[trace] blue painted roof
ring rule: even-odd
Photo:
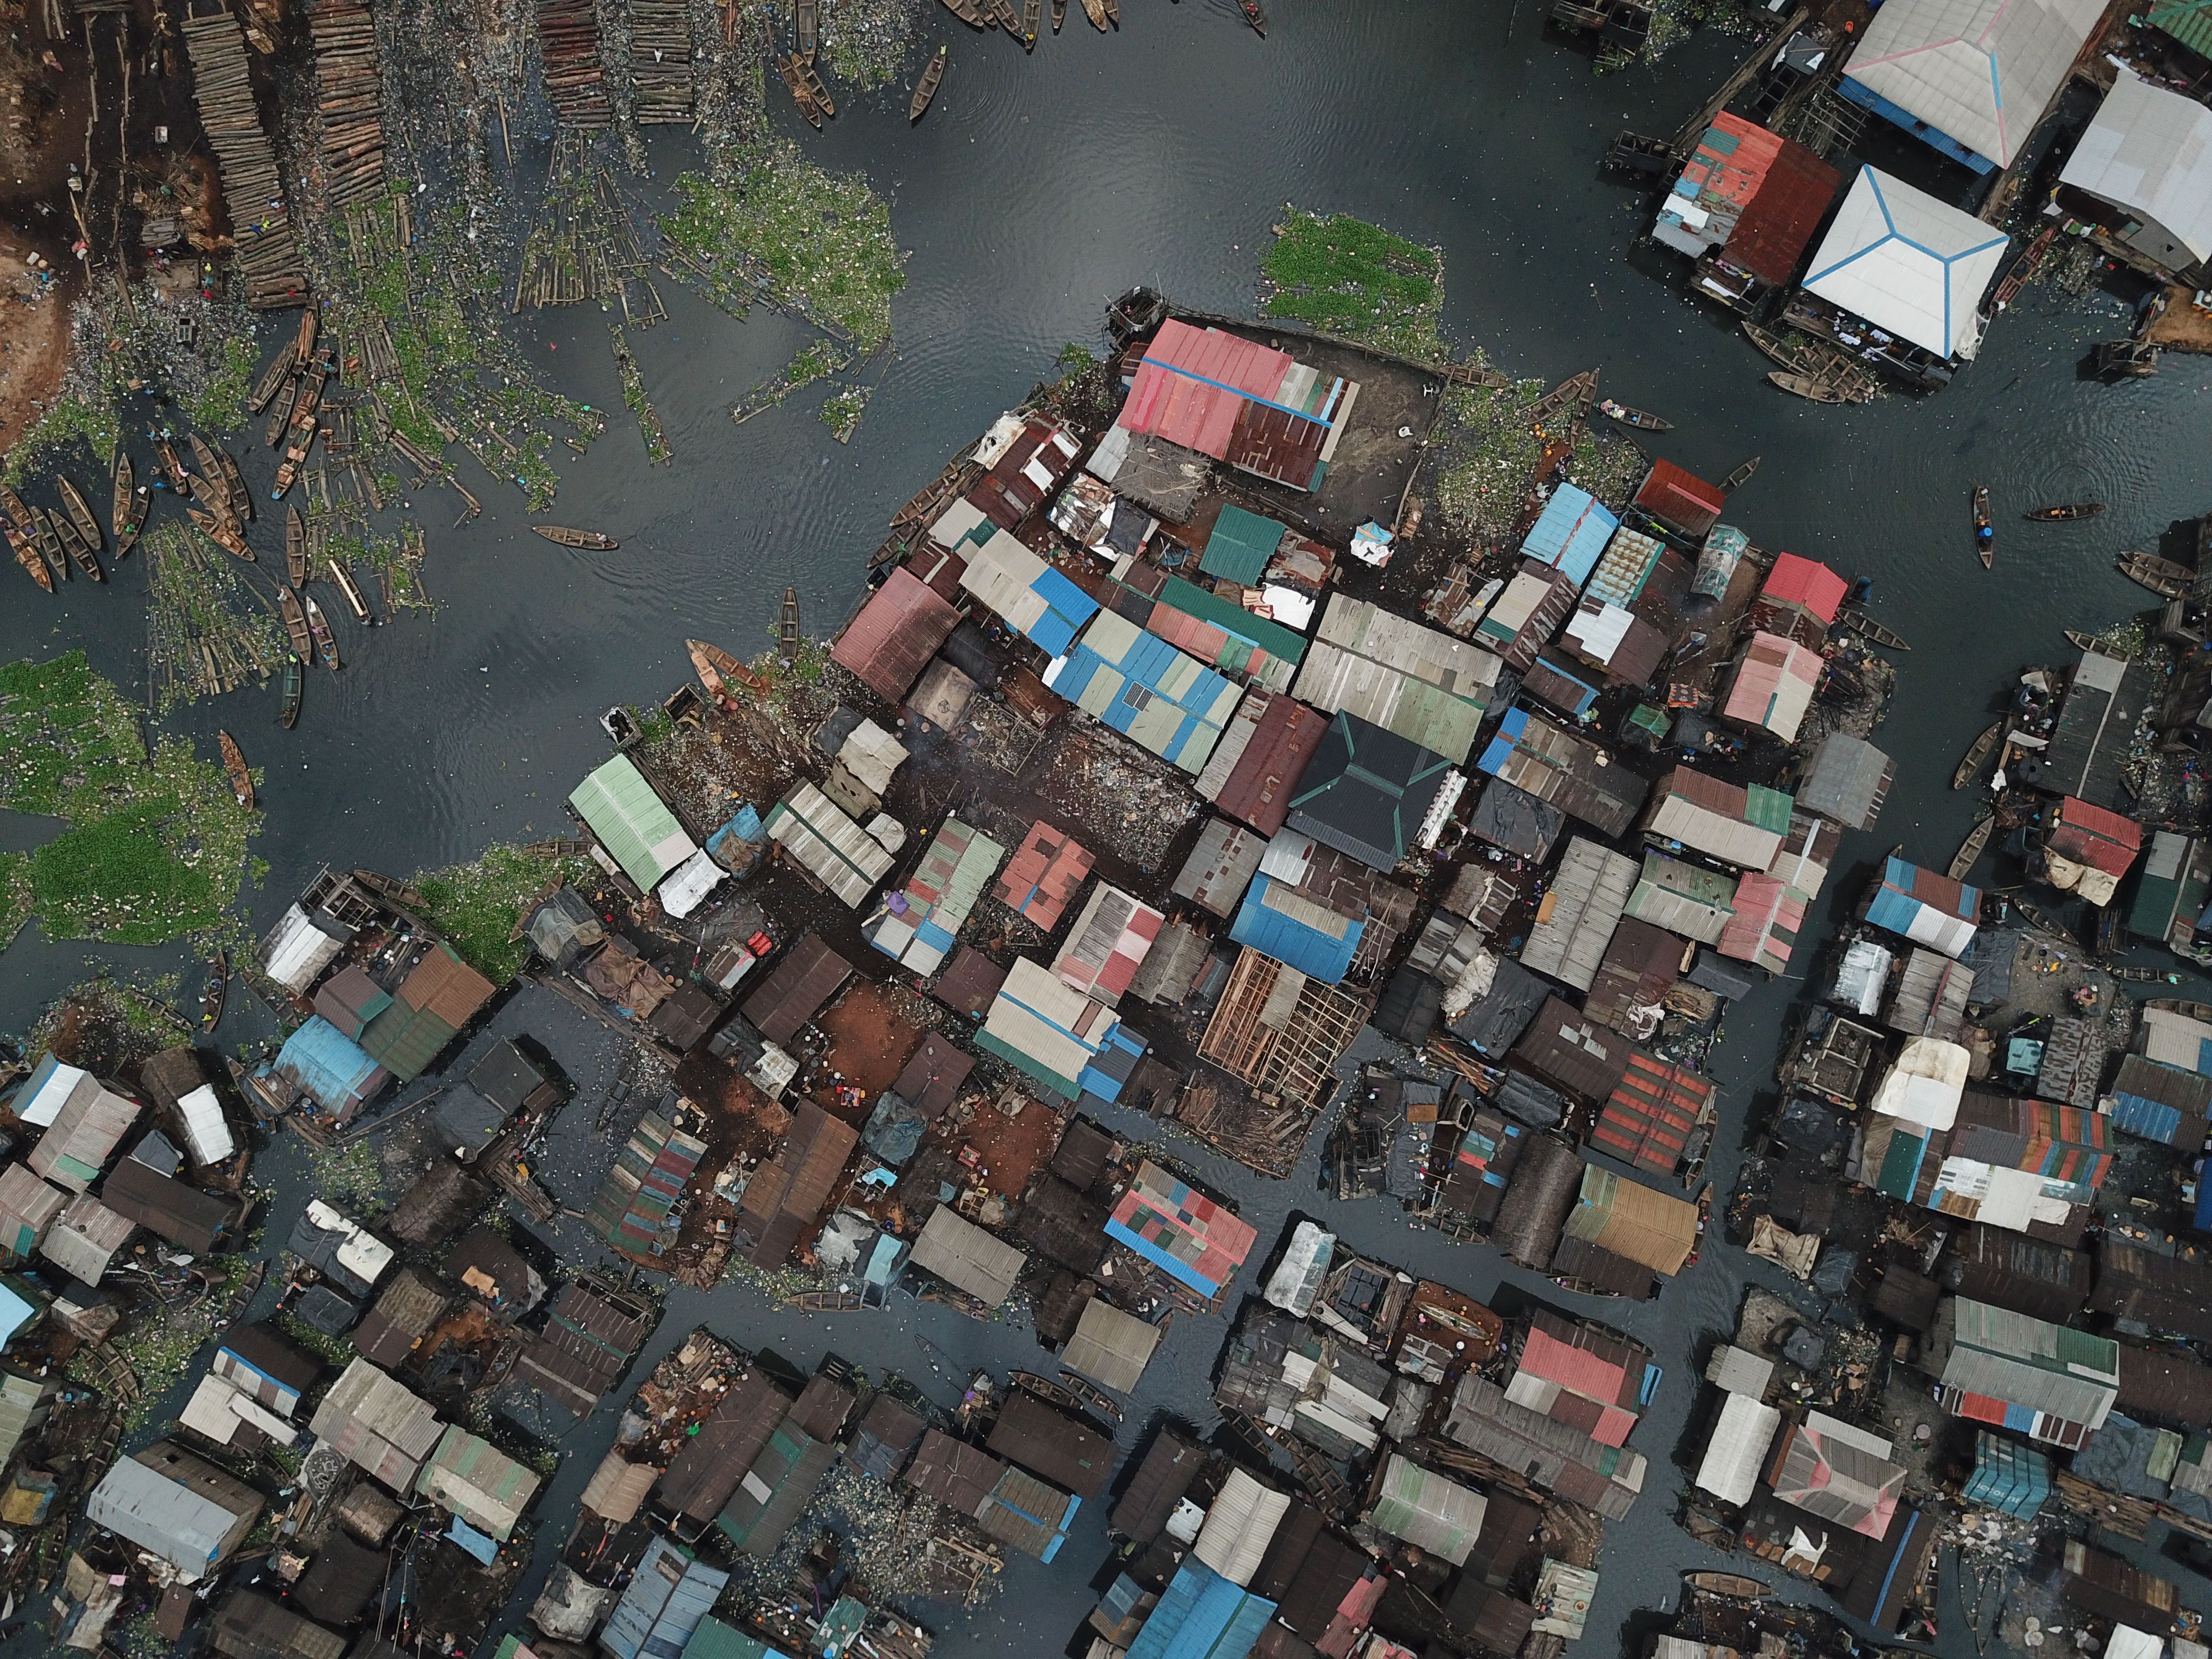
[[[34,1319],[40,1311],[39,1305],[7,1283],[0,1282],[0,1348],[3,1348],[17,1332]]]
[[[1522,554],[1561,570],[1579,586],[1589,580],[1620,523],[1618,518],[1580,486],[1562,483],[1546,504],[1522,544]]]
[[[2052,1491],[2050,1461],[2025,1445],[1984,1431],[1977,1433],[1975,1468],[1962,1492],[1967,1500],[2024,1520],[2038,1512]]]
[[[1030,637],[1054,657],[1065,654],[1080,629],[1097,613],[1100,606],[1060,571],[1048,566],[1031,585],[1031,590],[1043,599],[1050,608],[1025,630]]]
[[[1345,918],[1330,912],[1262,874],[1255,877],[1246,893],[1232,927],[1231,938],[1329,986],[1338,984],[1350,967],[1364,930],[1364,921]],[[1334,933],[1314,923],[1322,917],[1336,926]],[[1285,914],[1285,900],[1293,901],[1289,909],[1304,914]]]
[[[665,1538],[655,1538],[645,1553],[599,1640],[617,1659],[678,1659],[727,1582],[729,1574],[697,1559]]]
[[[1245,1659],[1276,1610],[1276,1604],[1232,1583],[1196,1559],[1187,1558],[1128,1650],[1127,1659]]]
[[[1145,747],[1195,774],[1220,738],[1221,722],[1236,706],[1239,695],[1231,682],[1157,635],[1130,626],[1127,643],[1118,657],[1097,648],[1101,629],[1093,629],[1053,665],[1046,682],[1054,690]],[[1119,676],[1127,683],[1115,690],[1109,680],[1098,698],[1085,702],[1085,693],[1102,668]],[[1180,714],[1170,731],[1157,708],[1163,702]],[[1163,690],[1171,676],[1183,681],[1179,692]],[[1136,733],[1140,714],[1146,716],[1146,732]],[[1133,696],[1131,686],[1144,689]]]
[[[2128,1133],[2172,1146],[2181,1127],[2181,1115],[2175,1108],[2139,1095],[2115,1089],[2113,1115],[2117,1127]]]
[[[311,1016],[286,1041],[275,1063],[276,1069],[289,1071],[304,1091],[332,1112],[343,1111],[352,1102],[366,1099],[383,1072],[378,1062],[358,1044],[319,1015]]]

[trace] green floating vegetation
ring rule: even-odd
[[[120,436],[119,421],[113,402],[88,397],[65,396],[54,401],[9,450],[0,476],[10,488],[21,486],[35,471],[43,470],[57,454],[82,441],[104,464],[110,462]]]
[[[1263,314],[1302,321],[1330,332],[1410,356],[1435,359],[1443,356],[1437,326],[1444,294],[1442,253],[1346,215],[1322,216],[1293,210],[1275,229],[1276,240],[1261,262],[1265,287]]]
[[[227,339],[215,372],[190,404],[191,418],[195,427],[218,431],[235,422],[245,406],[260,356],[256,343],[249,335],[239,334]]]
[[[313,1192],[344,1212],[356,1217],[377,1213],[384,1207],[384,1172],[375,1146],[365,1138],[344,1146],[311,1146],[307,1154]]]
[[[732,421],[740,424],[770,408],[777,406],[794,392],[847,368],[851,361],[851,353],[829,339],[816,340],[799,352],[775,379],[759,385],[732,410]]]
[[[111,684],[92,672],[80,651],[43,664],[23,662],[0,667],[0,806],[66,819],[70,828],[21,860],[0,866],[0,920],[11,924],[0,945],[34,916],[51,937],[153,945],[216,929],[236,896],[246,869],[247,837],[258,829],[256,816],[237,805],[221,766],[196,757],[186,741],[165,736],[149,757],[131,709]]]
[[[1530,410],[1544,394],[1543,382],[1528,379],[1504,387],[1452,386],[1443,393],[1441,416],[1431,440],[1436,461],[1434,506],[1441,519],[1454,532],[1480,540],[1504,534],[1518,518],[1547,442],[1530,417]]]
[[[587,861],[510,844],[495,844],[471,863],[416,877],[412,884],[423,902],[422,918],[444,935],[464,960],[496,983],[504,983],[519,973],[528,956],[528,942],[510,937],[544,889],[583,874]]]
[[[735,158],[721,180],[687,173],[675,181],[681,205],[659,222],[664,237],[714,301],[740,314],[757,300],[790,306],[865,354],[880,348],[890,338],[890,301],[907,280],[891,234],[889,207],[859,173],[835,173],[807,160],[790,143],[758,144]]]
[[[626,404],[636,416],[650,465],[664,465],[672,459],[672,448],[667,440],[660,417],[647,394],[642,375],[620,324],[610,324],[611,349],[617,365]]]
[[[821,411],[821,418],[830,428],[833,437],[842,444],[850,442],[865,410],[872,389],[866,386],[854,386],[842,388],[824,400]]]

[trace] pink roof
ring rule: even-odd
[[[1784,883],[1755,871],[1740,878],[1732,915],[1717,945],[1721,955],[1759,965],[1778,975],[1786,970],[1797,935],[1802,929],[1808,905]]]
[[[1287,355],[1222,331],[1196,328],[1171,319],[1161,326],[1139,367],[1117,423],[1134,432],[1156,435],[1219,459],[1224,457],[1246,397],[1275,398],[1293,362]]]
[[[1615,1404],[1624,1391],[1626,1370],[1589,1350],[1562,1342],[1533,1326],[1524,1339],[1517,1369],[1559,1385],[1564,1389],[1599,1406],[1598,1422],[1586,1431],[1592,1439],[1608,1446],[1624,1447],[1638,1420],[1636,1414]]]
[[[1110,1003],[1127,992],[1165,921],[1163,913],[1102,882],[1052,969],[1060,979],[1072,988]]]
[[[1055,928],[1066,908],[1086,880],[1095,860],[1091,854],[1062,832],[1040,819],[1034,825],[994,884],[994,896],[1048,933]]]
[[[1812,692],[1819,683],[1823,660],[1819,654],[1796,641],[1762,631],[1754,633],[1721,711],[1724,717],[1772,729],[1786,741],[1794,740]],[[1803,690],[1792,690],[1784,682],[1794,682]]]
[[[1817,617],[1825,623],[1833,623],[1849,586],[1845,580],[1821,562],[1786,552],[1778,554],[1761,592],[1763,598],[1797,606]]]

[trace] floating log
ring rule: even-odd
[[[601,129],[611,125],[611,109],[605,94],[604,66],[599,51],[596,10],[592,0],[538,0],[537,13],[545,90],[559,121],[568,127]]]

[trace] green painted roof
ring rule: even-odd
[[[1302,636],[1271,621],[1254,616],[1241,606],[1178,577],[1170,577],[1158,597],[1158,602],[1245,639],[1274,656],[1294,664],[1303,658],[1306,643]]]
[[[455,1028],[432,1012],[413,1010],[396,1000],[363,1029],[357,1041],[361,1048],[402,1084],[420,1075],[458,1033]]]
[[[2212,58],[2212,4],[2204,0],[2159,0],[2149,9],[2147,21],[2203,57]]]
[[[1747,822],[1773,833],[1785,835],[1789,832],[1794,799],[1791,794],[1758,785],[1748,785],[1747,788],[1745,818]]]
[[[647,891],[697,849],[678,821],[628,756],[617,755],[589,775],[569,796],[569,803],[629,878]]]
[[[1200,560],[1201,571],[1249,586],[1256,586],[1281,540],[1285,526],[1276,521],[1228,503],[1223,507]]]
[[[781,1654],[760,1640],[738,1631],[710,1614],[702,1619],[684,1650],[682,1659],[785,1659]]]
[[[1639,727],[1662,738],[1666,737],[1671,727],[1671,719],[1665,709],[1651,704],[1638,704],[1628,718],[1627,724]]]

